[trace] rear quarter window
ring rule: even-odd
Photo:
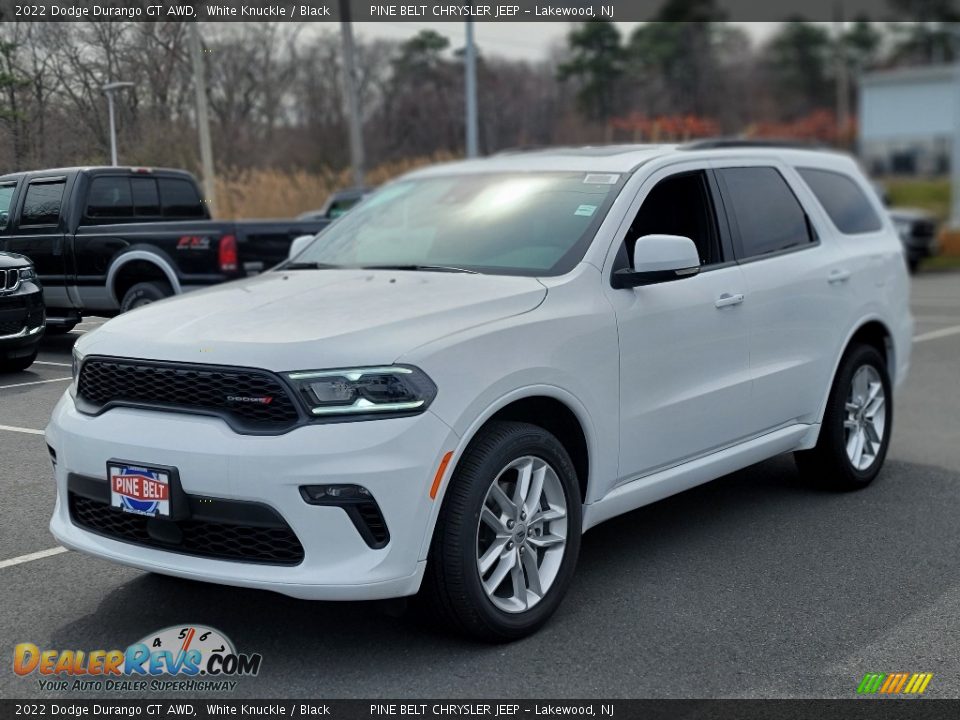
[[[201,198],[193,183],[186,180],[173,178],[159,178],[158,183],[163,217],[190,218],[206,218],[206,213]]]
[[[110,218],[129,218],[133,216],[133,206],[129,178],[125,176],[95,177],[91,182],[87,200],[86,216],[91,219]]]
[[[842,234],[860,234],[878,231],[882,228],[882,222],[865,194],[853,179],[839,172],[810,168],[797,168],[798,172],[810,188],[826,211],[833,223]]]

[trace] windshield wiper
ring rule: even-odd
[[[292,262],[282,266],[279,270],[291,270],[314,269],[328,269],[340,267],[340,266],[330,264],[326,264],[312,261],[303,261],[299,262]]]
[[[454,272],[457,273],[480,274],[476,271],[454,266],[442,265],[397,264],[395,265],[378,265],[364,266],[360,269],[369,270],[387,270],[410,271]]]

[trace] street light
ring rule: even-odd
[[[120,82],[107,83],[101,89],[107,97],[108,105],[110,133],[111,149],[111,162],[112,166],[118,166],[117,154],[116,131],[115,122],[113,93],[121,89],[134,87],[134,82]]]

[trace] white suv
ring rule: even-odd
[[[600,522],[781,453],[794,452],[802,475],[836,490],[863,488],[882,467],[892,427],[892,390],[907,374],[911,344],[907,273],[897,232],[852,159],[840,154],[732,143],[559,149],[430,167],[386,185],[278,268],[258,277],[166,300],[116,318],[77,342],[74,384],[58,403],[47,431],[59,491],[50,530],[64,546],[150,571],[325,600],[376,599],[417,594],[454,628],[487,639],[514,639],[535,630],[556,610],[573,577],[582,533]]]

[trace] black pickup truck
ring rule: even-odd
[[[0,176],[0,250],[22,254],[32,259],[45,293],[48,332],[67,332],[85,315],[110,316],[174,294],[255,274],[286,259],[293,238],[319,232],[330,220],[259,220],[224,222],[211,220],[195,179],[185,171],[147,168],[89,167],[14,173]]]

